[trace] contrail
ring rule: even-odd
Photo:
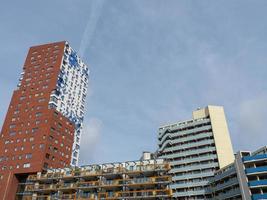
[[[96,26],[100,16],[101,16],[102,10],[104,3],[105,0],[93,0],[91,4],[90,15],[85,29],[83,35],[80,45],[79,52],[80,56],[83,57],[86,50],[90,43],[95,31]]]

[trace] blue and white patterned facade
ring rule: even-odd
[[[88,84],[89,72],[88,68],[74,50],[73,50],[66,41],[64,51],[64,55],[62,59],[60,71],[58,78],[56,89],[51,93],[50,99],[49,106],[55,108],[59,112],[72,121],[75,125],[75,134],[74,141],[72,149],[72,156],[71,165],[78,165],[78,160],[80,147],[81,133],[84,116],[85,102]]]

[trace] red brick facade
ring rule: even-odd
[[[56,168],[68,166],[70,164],[73,140],[74,140],[74,125],[66,118],[54,110],[48,107],[51,93],[55,90],[62,60],[65,42],[55,43],[31,47],[28,53],[24,66],[22,79],[18,89],[14,91],[12,98],[2,129],[0,139],[0,200],[14,200],[18,182],[26,178],[27,174],[35,173],[49,167]]]

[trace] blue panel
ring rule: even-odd
[[[255,181],[251,181],[249,182],[249,186],[260,186],[267,185],[267,180],[257,180]]]
[[[264,194],[256,194],[252,195],[252,200],[258,200],[267,199],[267,194],[266,193]]]
[[[261,172],[267,172],[267,166],[262,167],[250,168],[249,168],[245,170],[246,174],[254,173]]]
[[[242,158],[244,162],[245,161],[258,160],[263,159],[267,159],[267,154],[259,154],[261,155],[250,156],[246,156]]]
[[[72,51],[69,57],[69,62],[72,67],[77,67],[78,65],[78,61],[76,53],[73,51]]]

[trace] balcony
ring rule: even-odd
[[[267,199],[267,193],[263,194],[256,194],[252,195],[252,200],[260,200]]]
[[[173,175],[175,176],[172,176],[172,180],[175,181],[185,180],[190,179],[199,178],[206,177],[210,177],[214,176],[214,172],[210,171],[212,172],[201,173],[191,174],[185,174],[177,176]]]
[[[170,173],[175,173],[186,172],[195,170],[199,170],[211,168],[215,168],[219,166],[218,165],[217,163],[209,163],[207,164],[202,164],[194,165],[190,165],[178,168],[174,168],[170,170]]]
[[[249,168],[245,170],[246,174],[252,174],[263,173],[267,173],[267,166],[263,166],[263,167]]]
[[[203,186],[207,186],[209,183],[209,181],[202,181],[196,182],[198,181],[194,182],[184,181],[184,183],[176,184],[171,185],[171,188],[179,189],[182,188],[190,188]]]
[[[226,199],[240,196],[241,194],[241,192],[239,188],[237,188],[232,190],[231,190],[224,193],[220,193],[218,196],[218,199]]]
[[[209,160],[213,160],[217,159],[217,155],[216,154],[212,154],[212,155],[199,156],[195,158],[188,158],[175,161],[170,161],[170,164],[173,165],[185,164],[195,162],[205,161]]]
[[[202,190],[193,191],[183,192],[177,192],[173,193],[173,197],[176,198],[182,199],[183,197],[185,198],[189,196],[193,196],[206,195],[207,193],[208,192],[204,189]]]
[[[254,181],[250,181],[249,184],[250,187],[256,187],[263,186],[267,186],[267,180],[258,180]]]
[[[225,170],[224,172],[220,174],[216,174],[214,178],[214,181],[220,181],[220,180],[230,176],[237,176],[236,173],[236,169],[233,167],[229,168],[226,172]]]
[[[206,147],[206,148],[194,150],[190,150],[178,153],[172,153],[165,155],[158,156],[161,158],[170,159],[171,159],[183,157],[189,156],[196,155],[200,154],[205,153],[216,151],[216,148],[214,147]]]
[[[237,177],[233,178],[221,184],[216,185],[215,189],[216,191],[223,190],[226,188],[229,188],[233,186],[234,185],[239,186],[239,183],[237,178],[235,178]]]
[[[160,134],[158,138],[159,140],[159,141],[163,142],[167,136],[168,135],[172,135],[172,137],[186,135],[202,131],[206,130],[210,130],[211,129],[211,125],[203,125],[205,126],[195,128],[182,131],[174,130],[169,131],[171,132],[164,132],[164,134]]]
[[[200,146],[210,145],[214,144],[214,140],[212,139],[209,139],[201,141],[197,142],[194,142],[186,144],[180,145],[175,145],[175,144],[171,147],[167,147],[162,151],[165,152],[181,151],[183,150],[186,151],[191,148],[196,148]]]
[[[267,161],[267,154],[259,154],[261,155],[250,156],[246,156],[241,159],[245,162],[256,161],[261,160],[265,160],[266,159]]]
[[[162,145],[159,149],[159,151],[161,151],[165,148],[167,144],[172,143],[172,144],[184,142],[195,140],[198,140],[204,138],[208,138],[213,136],[213,133],[211,132],[207,132],[203,133],[200,133],[195,135],[191,135],[186,137],[174,139],[172,138],[176,135],[172,135],[170,139],[166,139],[165,141],[165,139],[158,144]]]

